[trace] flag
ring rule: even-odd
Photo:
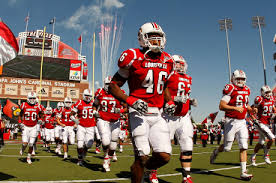
[[[82,34],[78,39],[81,44],[82,41]]]
[[[55,22],[55,18],[54,18],[50,20],[49,24],[54,24]]]
[[[17,118],[20,114],[20,110],[21,111],[18,105],[14,103],[8,99],[7,98],[6,104],[3,108],[3,113],[11,119]]]
[[[16,57],[19,50],[18,44],[16,39],[14,35],[7,25],[4,22],[0,21],[0,66],[1,66],[5,63],[15,58]]]
[[[211,113],[203,120],[201,124],[209,123],[209,122],[213,123],[218,113],[219,112],[214,112],[216,113]]]

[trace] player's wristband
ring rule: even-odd
[[[138,99],[134,97],[130,96],[129,96],[126,101],[126,103],[130,106],[132,106]]]
[[[168,101],[167,104],[170,105],[175,105],[174,101],[170,100],[172,101]]]

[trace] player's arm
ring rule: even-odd
[[[228,105],[228,101],[225,101],[223,98],[220,102],[219,107],[220,110],[225,111],[237,111],[241,113],[242,113],[244,109],[243,107],[239,107],[233,106]]]
[[[126,81],[125,77],[124,79],[117,71],[113,77],[111,82],[109,86],[109,92],[117,99],[122,102],[125,102],[126,103],[128,96],[122,91],[120,87],[122,87]]]
[[[56,118],[57,123],[61,126],[63,127],[67,126],[61,122],[61,115],[58,115]]]

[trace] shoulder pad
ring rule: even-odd
[[[137,49],[127,49],[129,50],[125,50],[124,53],[123,51],[119,59],[118,60],[118,66],[121,68],[129,68],[132,64],[135,59],[137,59]]]
[[[231,95],[231,94],[234,90],[235,88],[233,84],[226,84],[223,90],[223,95]]]

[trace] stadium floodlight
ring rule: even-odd
[[[252,24],[254,28],[257,28],[258,26],[259,32],[261,46],[262,56],[263,65],[264,75],[264,84],[267,85],[266,72],[266,67],[264,53],[263,43],[262,36],[262,31],[261,27],[265,27],[264,17],[262,16],[256,16],[252,17]]]
[[[231,65],[230,52],[229,43],[228,34],[228,30],[232,30],[232,20],[228,18],[224,18],[226,19],[219,20],[220,30],[223,31],[225,30],[226,36],[227,51],[228,61],[229,77],[229,82],[231,82]]]

